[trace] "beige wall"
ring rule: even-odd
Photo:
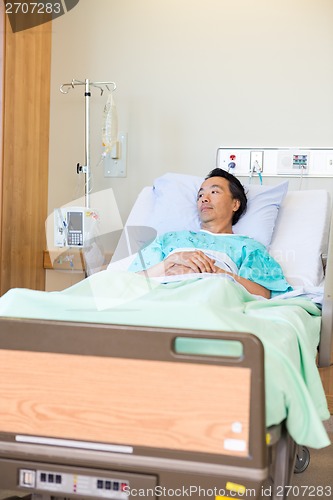
[[[118,84],[115,96],[118,110],[120,130],[128,132],[128,177],[123,179],[105,179],[102,167],[96,168],[100,153],[101,118],[106,96],[102,97],[95,90],[91,99],[91,143],[94,191],[113,186],[122,217],[126,217],[139,189],[167,171],[204,174],[214,166],[216,150],[218,146],[290,146],[333,147],[332,121],[333,113],[333,0],[165,0],[81,0],[76,8],[53,22],[49,196],[49,210],[83,194],[83,175],[76,175],[76,162],[84,163],[84,105],[83,88],[78,87],[66,96],[59,92],[60,84],[76,79],[113,80]]]

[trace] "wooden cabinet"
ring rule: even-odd
[[[50,108],[50,69],[52,32],[50,23],[19,32],[13,33],[9,22],[3,11],[3,3],[1,7],[2,38],[1,42],[2,64],[2,132],[0,182],[0,290],[1,295],[9,289],[15,287],[24,287],[43,290],[45,285],[45,271],[43,267],[43,251],[45,247],[45,222],[47,215],[48,175],[49,120]]]

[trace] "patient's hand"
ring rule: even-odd
[[[164,260],[144,271],[137,273],[147,275],[150,277],[156,277],[194,273],[223,273],[234,277],[235,281],[243,285],[251,294],[260,295],[266,298],[270,298],[271,292],[261,285],[245,278],[239,276],[215,266],[215,261],[206,256],[202,251],[196,250],[192,251],[176,252],[170,255]]]
[[[206,255],[200,250],[196,250],[192,251],[188,251],[178,252],[173,253],[167,257],[164,261],[165,267],[165,275],[171,275],[168,273],[176,274],[199,273],[215,273],[217,269],[215,265],[213,260]],[[176,273],[177,269],[173,271],[172,269],[177,266],[179,271],[183,270],[184,271]]]
[[[175,264],[174,266],[168,269],[166,269],[165,274],[167,276],[175,275],[190,274],[194,273],[194,271],[190,268],[184,265],[180,264]],[[231,274],[220,268],[216,266],[214,266],[215,271],[213,271],[215,274]],[[212,271],[210,271],[211,274],[213,272]]]
[[[139,274],[151,277],[156,277],[194,273],[214,273],[218,271],[218,269],[215,265],[214,261],[208,257],[200,250],[195,250],[191,251],[185,251],[173,253],[157,264],[156,264],[144,271],[137,272]]]

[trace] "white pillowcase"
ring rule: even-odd
[[[328,192],[324,190],[306,190],[302,191],[288,191],[280,211],[270,248],[270,254],[279,262],[288,281],[293,286],[303,286],[308,287],[321,285],[324,275],[322,261],[322,255],[328,253],[328,235],[329,231],[331,206]]]
[[[200,231],[200,224],[196,202],[198,190],[205,178],[201,177],[183,174],[168,173],[154,180],[154,190],[155,198],[154,211],[149,222],[161,235],[165,232],[187,230]],[[268,247],[271,241],[276,220],[281,203],[288,190],[288,182],[284,182],[276,186],[267,186],[255,185],[244,186],[248,201],[247,211],[233,227],[234,233],[251,237]]]

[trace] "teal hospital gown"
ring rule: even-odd
[[[198,232],[186,231],[169,232],[156,238],[152,243],[142,249],[130,266],[129,271],[138,272],[149,268],[162,261],[173,252],[185,250],[201,250],[209,256],[214,258],[218,256],[227,262],[224,268],[254,282],[258,283],[272,292],[272,296],[292,290],[292,288],[285,279],[281,267],[269,254],[264,246],[255,240],[246,236],[231,234],[217,234],[202,230]],[[223,259],[223,255],[227,256]]]

